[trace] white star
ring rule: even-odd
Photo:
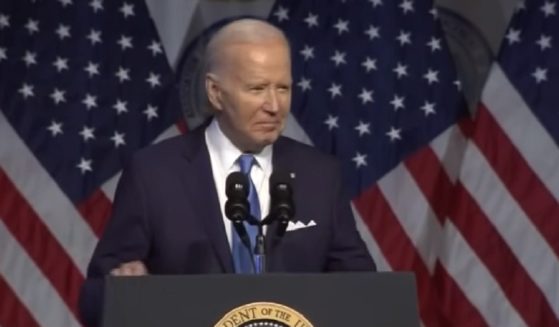
[[[92,77],[94,75],[98,75],[99,73],[99,64],[92,63],[91,60],[86,67],[84,69],[89,75],[89,77]]]
[[[374,40],[376,38],[380,38],[379,28],[375,26],[371,25],[369,27],[364,33],[368,35],[370,40]]]
[[[330,131],[334,129],[339,127],[338,122],[338,116],[328,115],[328,117],[324,122],[328,127],[328,128]]]
[[[62,102],[66,102],[65,95],[65,91],[55,88],[53,92],[50,96],[57,105]]]
[[[82,103],[86,105],[87,109],[88,110],[89,110],[94,107],[97,107],[97,101],[96,103],[97,97],[92,95],[91,95],[88,93],[82,102]]]
[[[24,83],[20,89],[19,88],[18,92],[21,93],[24,98],[25,99],[26,99],[35,95],[33,90],[34,88],[34,86],[29,84]]]
[[[364,135],[365,134],[370,134],[370,125],[369,123],[365,123],[361,121],[360,120],[358,124],[355,128],[358,132],[360,137]]]
[[[0,48],[0,62],[7,59],[6,50],[5,48],[1,47]]]
[[[65,7],[72,4],[72,0],[59,0],[59,1],[63,6],[64,7]]]
[[[363,105],[364,105],[369,102],[374,102],[373,97],[373,90],[367,90],[364,88],[362,88],[362,90],[360,94],[358,96],[361,100]]]
[[[358,152],[357,152],[355,156],[351,159],[356,163],[356,168],[358,168],[362,166],[367,166],[367,164],[366,160],[367,156],[366,154],[362,154]]]
[[[151,86],[153,89],[155,86],[159,86],[161,85],[160,80],[160,76],[157,74],[153,74],[155,73],[150,72],[149,76],[146,80]]]
[[[513,28],[511,27],[505,37],[508,41],[509,46],[510,45],[520,42],[520,35],[521,31]]]
[[[122,35],[120,39],[117,42],[121,47],[122,50],[125,50],[127,48],[132,48],[132,39],[133,38]]]
[[[148,48],[152,53],[153,56],[155,56],[158,54],[163,53],[162,48],[160,43],[154,40],[148,47]]]
[[[111,138],[111,139],[114,143],[116,149],[117,148],[121,145],[125,145],[124,136],[126,135],[123,133],[118,133],[118,131],[115,131],[114,135]]]
[[[328,90],[329,93],[330,91],[331,97],[331,98],[335,98],[337,96],[341,96],[342,94],[341,89],[341,85],[333,83],[332,84]]]
[[[452,83],[457,87],[457,90],[461,90],[462,89],[462,85],[460,80],[456,80]]]
[[[314,58],[314,48],[307,45],[305,45],[304,49],[299,52],[302,54],[306,61],[311,58]]]
[[[370,72],[372,70],[377,70],[376,61],[376,59],[372,59],[368,57],[367,56],[364,62],[362,62],[362,66],[364,66],[367,72]]]
[[[26,51],[25,56],[21,59],[26,63],[24,64],[28,67],[32,65],[37,64],[36,57],[36,53],[28,51]]]
[[[122,6],[119,11],[123,14],[125,18],[128,18],[128,16],[134,16],[134,5],[130,4],[129,4],[125,2]]]
[[[401,108],[404,108],[404,97],[400,97],[397,95],[396,94],[391,102],[390,102],[394,108],[395,112],[396,111]]]
[[[438,9],[435,7],[433,7],[430,11],[429,9],[429,14],[431,14],[432,15],[434,19],[438,18]]]
[[[400,43],[401,47],[402,46],[405,44],[411,44],[411,42],[410,38],[411,34],[409,32],[401,31],[397,39]]]
[[[116,74],[115,74],[118,78],[121,83],[125,81],[126,80],[130,80],[129,73],[129,69],[126,69],[122,67],[119,67],[119,68]]]
[[[425,103],[420,109],[424,111],[426,117],[427,116],[431,114],[435,114],[435,108],[434,103],[431,103],[427,101]]]
[[[546,1],[544,5],[542,5],[540,9],[544,14],[547,17],[551,15],[555,15],[556,14],[555,9],[555,3],[550,1]]]
[[[146,116],[147,120],[150,121],[154,118],[157,118],[158,116],[157,110],[158,111],[157,107],[150,105],[148,105],[146,110],[143,111],[143,112]]]
[[[304,77],[302,77],[300,81],[297,84],[302,90],[304,92],[312,89],[311,84],[311,80]]]
[[[85,142],[87,142],[91,139],[95,139],[95,135],[94,134],[95,128],[91,128],[86,126],[84,126],[82,130],[79,133],[83,138]]]
[[[92,160],[89,160],[82,157],[80,160],[79,164],[76,167],[80,169],[82,174],[84,174],[88,171],[92,171]]]
[[[61,40],[70,37],[70,30],[69,26],[61,24],[60,24],[57,29],[56,32]]]
[[[127,102],[123,101],[122,101],[119,99],[117,99],[117,101],[113,106],[113,107],[117,112],[118,116],[119,115],[123,113],[128,112],[127,106]]]
[[[407,69],[407,65],[404,65],[400,63],[398,63],[396,68],[393,69],[393,70],[397,75],[398,79],[399,79],[404,76],[408,76]]]
[[[57,122],[53,120],[49,126],[47,128],[51,133],[53,137],[57,136],[59,134],[63,134],[62,127],[62,123],[58,122]]]
[[[1,30],[10,26],[9,17],[10,19],[10,17],[4,14],[0,14],[0,30]]]
[[[101,32],[97,30],[93,29],[92,29],[89,34],[88,33],[87,39],[89,39],[92,45],[95,45],[96,43],[100,43],[102,42],[101,37]]]
[[[374,7],[381,6],[383,4],[382,1],[383,0],[369,0],[369,2],[371,2],[373,6]]]
[[[413,4],[410,0],[405,0],[398,6],[401,8],[402,8],[404,14],[406,14],[410,11],[412,12],[414,11]]]
[[[57,57],[57,58],[53,63],[57,70],[59,72],[65,69],[68,69],[68,59],[59,57]]]
[[[346,64],[345,57],[346,53],[344,52],[340,52],[336,50],[334,56],[333,55],[330,59],[335,62],[336,67],[340,65],[341,64]]]
[[[310,28],[314,26],[318,26],[318,16],[311,13],[309,13],[309,15],[304,20],[308,25],[309,29]]]
[[[441,39],[433,37],[432,37],[430,41],[426,44],[431,48],[432,53],[433,52],[437,50],[441,50]]]
[[[536,43],[540,46],[540,47],[542,51],[548,48],[551,48],[551,40],[552,40],[551,36],[543,35],[542,34]]]
[[[340,35],[344,32],[349,32],[348,22],[349,21],[345,20],[338,19],[337,23],[334,26],[335,30],[336,28],[339,36]]]
[[[428,80],[429,85],[433,84],[431,83],[439,82],[438,75],[439,72],[438,71],[429,69],[428,71],[423,77]]]
[[[30,35],[39,31],[39,26],[38,28],[39,23],[37,20],[29,19],[25,26],[25,27],[28,31]]]
[[[99,11],[104,9],[102,2],[102,0],[92,0],[89,5],[90,5],[95,13],[97,13]]]
[[[538,84],[542,82],[543,81],[547,81],[547,69],[542,69],[544,68],[537,67],[535,71],[532,74],[532,75],[536,80],[536,81]]]
[[[284,20],[288,20],[289,18],[287,9],[281,6],[279,6],[279,8],[272,14],[277,17],[278,21],[281,22]]]
[[[391,127],[390,131],[386,133],[387,137],[388,135],[390,139],[393,143],[396,140],[401,140],[401,129],[397,129],[393,127]]]

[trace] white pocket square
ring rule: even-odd
[[[292,231],[296,230],[301,229],[312,227],[317,225],[315,221],[313,220],[311,220],[306,224],[300,221],[294,221],[296,222],[290,221],[289,221],[286,231]]]

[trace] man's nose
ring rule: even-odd
[[[276,90],[272,89],[271,89],[266,93],[266,97],[264,105],[264,109],[270,112],[278,112],[279,108],[279,98]]]

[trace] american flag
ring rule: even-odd
[[[5,327],[32,326],[80,326],[77,310],[77,298],[89,259],[107,218],[119,172],[132,152],[162,137],[179,133],[174,124],[179,120],[180,112],[172,73],[145,4],[141,1],[8,0],[0,3],[0,325]]]
[[[421,323],[426,326],[559,326],[559,219],[557,199],[559,192],[559,160],[557,118],[558,53],[552,42],[559,39],[559,25],[554,1],[532,1],[520,6],[509,30],[500,56],[492,71],[474,120],[470,119],[440,27],[437,11],[429,1],[398,0],[308,1],[284,0],[276,2],[269,19],[284,30],[291,39],[294,69],[294,93],[292,113],[316,147],[340,157],[353,197],[353,209],[363,236],[380,269],[387,271],[413,271],[416,276]]]
[[[463,161],[455,196],[458,204],[451,215],[451,219],[475,256],[462,273],[477,277],[470,288],[464,287],[464,292],[479,314],[478,321],[501,326],[559,326],[559,174],[559,137],[558,122],[559,50],[554,42],[559,40],[559,20],[556,1],[533,0],[520,3],[506,33],[497,61],[491,69],[473,125],[462,127],[463,136],[469,140]]]

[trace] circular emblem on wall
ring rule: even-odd
[[[301,314],[295,310],[284,305],[270,302],[255,302],[235,308],[227,313],[214,327],[300,327],[313,327],[313,325]]]
[[[184,51],[178,66],[178,83],[180,102],[183,114],[190,131],[200,125],[212,115],[205,91],[205,70],[204,66],[205,62],[205,53],[207,45],[212,35],[221,27],[232,19],[225,19],[217,22],[208,27],[193,40],[189,44]]]
[[[444,7],[437,7],[442,27],[447,37],[449,48],[456,65],[457,72],[462,84],[462,89],[471,109],[477,106],[486,77],[493,59],[493,53],[487,41],[479,29],[466,18],[456,12]]]

